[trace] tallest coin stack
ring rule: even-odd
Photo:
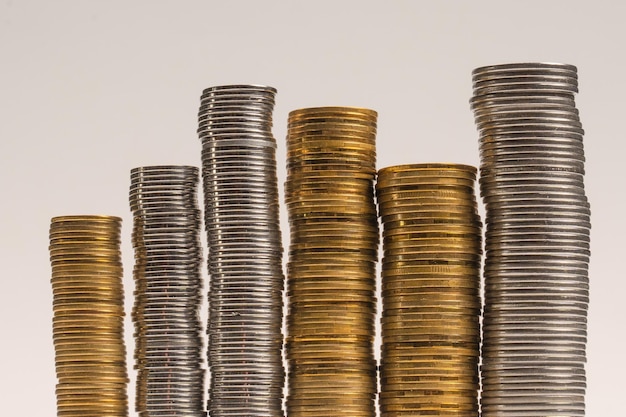
[[[531,63],[499,65],[479,68],[473,71],[474,95],[471,102],[480,136],[481,178],[481,193],[486,206],[486,244],[482,384],[482,412],[484,417],[533,416],[584,416],[586,330],[587,326],[590,211],[584,188],[584,169],[583,132],[574,100],[577,89],[577,69],[572,65]]]
[[[284,371],[282,363],[282,300],[284,281],[275,156],[276,142],[271,132],[275,90],[271,87],[247,85],[208,87],[201,96],[198,133],[202,142],[202,169],[205,204],[205,215],[209,249],[208,258],[210,280],[209,299],[209,343],[208,361],[211,374],[209,412],[212,417],[231,416],[282,416],[282,395],[284,383]]]

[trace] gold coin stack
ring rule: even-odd
[[[287,335],[286,354],[289,368],[288,381],[287,413],[290,417],[341,416],[374,416],[377,387],[376,366],[373,349],[375,316],[376,265],[379,236],[373,184],[376,173],[375,141],[377,112],[368,109],[339,107],[324,107],[295,110],[289,114],[287,145],[287,178],[285,189],[291,235],[287,278],[289,309],[287,319]]]
[[[62,417],[122,417],[128,415],[126,353],[123,337],[124,300],[122,282],[122,267],[120,249],[121,218],[109,216],[64,216],[52,218],[50,232],[50,257],[52,269],[53,307],[53,334],[58,385],[56,389],[57,403],[57,416]]]
[[[479,324],[480,306],[481,223],[477,210],[475,194],[476,168],[455,164],[416,164],[388,167],[378,171],[377,197],[383,229],[382,294],[383,307],[381,327],[382,333],[380,408],[382,417],[415,416],[478,416],[478,372],[480,331]]]

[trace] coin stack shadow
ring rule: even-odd
[[[383,228],[382,291],[383,309],[381,327],[382,334],[380,407],[382,417],[403,415],[478,416],[478,372],[480,335],[479,319],[481,303],[480,299],[481,235],[482,225],[478,214],[475,192],[476,168],[458,164],[415,164],[388,167],[379,170],[376,188],[379,211]]]
[[[122,417],[128,415],[126,352],[123,337],[124,297],[122,279],[123,274],[120,250],[120,237],[121,219],[113,216],[64,216],[52,218],[50,232],[50,257],[52,270],[53,306],[53,335],[58,383],[56,388],[57,404],[57,416],[62,417]]]
[[[284,276],[282,268],[282,242],[279,223],[278,191],[276,169],[276,142],[271,130],[276,90],[272,87],[249,85],[229,85],[206,88],[201,97],[198,134],[202,142],[202,166],[205,212],[205,223],[208,239],[208,265],[210,278],[208,338],[209,342],[208,359],[211,376],[208,407],[211,417],[232,416],[283,416],[282,405],[284,382],[284,369],[282,359],[282,323]]]
[[[132,240],[135,253],[135,302],[132,315],[135,326],[135,367],[138,371],[136,390],[136,410],[141,417],[193,416],[204,417],[204,371],[202,367],[202,340],[199,313],[202,296],[200,227],[201,219],[197,199],[199,168],[187,166],[149,166],[132,169],[129,200],[134,222]]]
[[[288,302],[286,358],[288,362],[288,382],[287,413],[290,417],[339,416],[374,416],[377,387],[376,368],[373,349],[376,296],[376,267],[379,236],[373,185],[376,173],[376,151],[375,144],[377,112],[368,109],[335,107],[298,109],[289,114],[287,142],[287,177],[285,189],[291,236],[287,276]]]
[[[481,407],[483,415],[504,417],[525,415],[584,416],[585,377],[590,215],[590,208],[584,190],[584,168],[583,131],[574,99],[577,88],[577,67],[563,64],[521,63],[481,67],[472,72],[474,92],[471,103],[480,137],[481,175],[480,184],[487,215],[486,230],[485,292]]]

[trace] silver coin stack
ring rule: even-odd
[[[136,410],[141,417],[167,417],[171,416],[200,417],[207,415],[204,409],[204,378],[201,331],[202,327],[199,312],[202,296],[202,280],[201,275],[202,253],[200,238],[201,215],[198,207],[197,194],[199,171],[197,167],[183,166],[151,166],[135,168],[131,171],[130,204],[134,219],[132,242],[135,252],[134,278],[135,282],[135,302],[132,315],[135,326],[135,367],[138,371],[136,395]]]
[[[208,239],[208,265],[210,277],[208,339],[208,362],[211,375],[208,408],[212,417],[233,416],[282,416],[284,373],[282,358],[282,322],[284,275],[282,268],[282,253],[275,154],[276,142],[271,131],[273,110],[276,91],[273,87],[250,85],[213,86],[204,90],[201,99],[198,134],[202,144],[202,169],[205,206],[205,223]]]
[[[486,228],[485,297],[483,331],[482,400],[482,416],[585,416],[585,373],[587,328],[590,207],[584,191],[584,168],[583,131],[574,99],[578,87],[576,66],[562,64],[524,63],[481,67],[473,71],[474,95],[470,101],[480,135],[481,193],[486,206]]]

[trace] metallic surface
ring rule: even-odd
[[[322,107],[296,110],[289,114],[287,142],[287,175],[285,199],[289,216],[291,238],[287,276],[287,291],[288,303],[286,356],[289,370],[289,391],[286,404],[288,415],[293,417],[342,415],[374,417],[377,386],[373,346],[376,297],[375,275],[379,238],[374,198],[376,114],[373,110],[345,107]]]
[[[382,294],[383,308],[381,325],[382,333],[380,410],[383,417],[399,415],[478,415],[478,373],[480,330],[479,324],[480,294],[481,224],[477,212],[475,192],[476,171],[474,167],[456,164],[416,164],[387,167],[378,171],[377,194],[378,206],[383,228]],[[454,261],[465,260],[459,264]]]
[[[282,361],[282,320],[284,280],[275,156],[276,142],[272,134],[272,115],[276,91],[273,87],[248,85],[229,85],[206,88],[203,92],[198,117],[198,134],[202,144],[202,170],[204,193],[205,223],[208,240],[209,295],[208,356],[210,383],[208,410],[211,416],[281,416],[285,373]]]
[[[590,211],[584,188],[584,162],[583,131],[573,94],[578,91],[576,66],[561,64],[522,63],[482,67],[473,71],[474,95],[470,101],[480,138],[481,173],[480,186],[487,213],[486,228],[485,295],[481,378],[483,391],[481,401],[483,416],[584,416],[585,362],[587,326]]]
[[[126,351],[123,339],[123,323],[124,311],[120,246],[121,219],[113,216],[64,216],[52,218],[50,230],[50,258],[52,266],[53,312],[53,336],[58,383],[56,388],[57,416],[109,416],[122,417],[128,415]]]
[[[201,323],[198,316],[201,299],[202,283],[200,271],[202,260],[202,252],[200,244],[200,212],[197,201],[197,190],[199,179],[199,171],[196,167],[182,166],[147,166],[131,169],[131,183],[129,197],[130,206],[133,213],[133,244],[135,255],[134,278],[135,282],[134,305],[132,316],[135,327],[135,367],[138,371],[135,408],[140,417],[160,416],[205,416],[204,405],[204,371],[201,367],[202,359]]]

